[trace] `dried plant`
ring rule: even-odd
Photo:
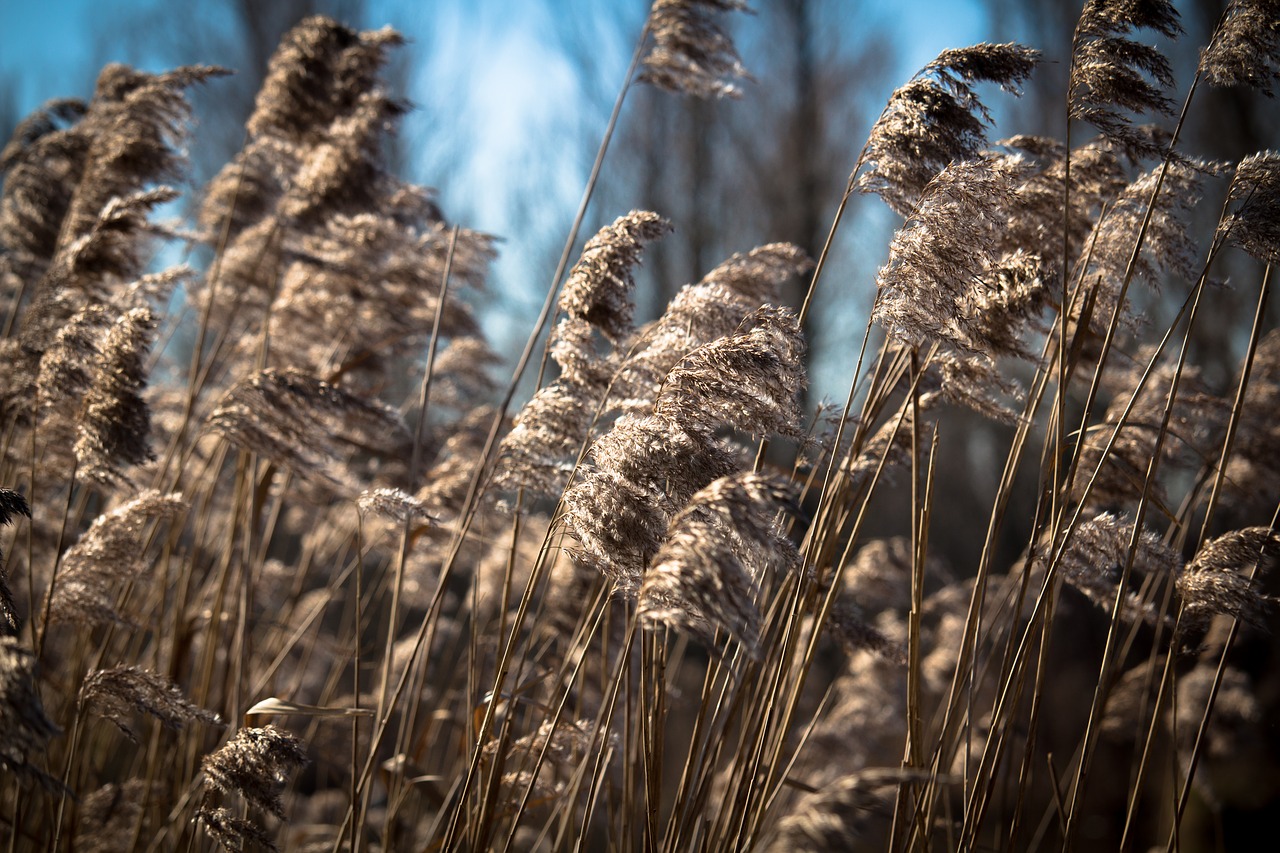
[[[308,759],[302,741],[287,731],[269,725],[261,728],[240,728],[230,741],[203,759],[201,766],[206,785],[226,794],[238,794],[252,807],[280,818],[285,818],[281,796],[289,774],[307,763]]]
[[[1148,481],[1148,471],[1159,444],[1162,465],[1194,466],[1207,457],[1218,440],[1227,414],[1223,402],[1208,392],[1194,367],[1186,367],[1178,377],[1178,388],[1163,442],[1159,442],[1166,407],[1177,368],[1165,362],[1154,368],[1139,392],[1139,383],[1152,353],[1143,349],[1126,369],[1113,368],[1107,381],[1115,394],[1100,423],[1091,426],[1082,444],[1073,496],[1083,500],[1090,481],[1094,481],[1087,500],[1094,505],[1115,508],[1131,505],[1142,492],[1145,483],[1148,496],[1161,503],[1166,497],[1161,481]]]
[[[1232,0],[1221,23],[1210,44],[1201,54],[1200,73],[1208,82],[1221,86],[1247,86],[1270,96],[1275,82],[1280,79],[1280,29],[1276,24],[1280,9],[1273,0]]]
[[[30,281],[37,280],[44,273],[57,250],[59,236],[73,193],[83,171],[91,136],[77,123],[84,117],[87,108],[83,101],[71,99],[50,101],[16,126],[12,138],[0,153],[0,171],[5,177],[3,193],[0,197],[0,244],[13,259],[16,269]]]
[[[1147,172],[1128,185],[1105,214],[1098,218],[1088,241],[1090,266],[1086,274],[1086,283],[1097,288],[1095,319],[1102,325],[1115,311],[1134,245],[1158,181],[1162,187],[1148,225],[1142,251],[1134,266],[1133,275],[1155,289],[1168,277],[1195,282],[1200,268],[1196,243],[1188,231],[1192,214],[1201,198],[1203,179],[1216,169],[1216,165],[1201,161],[1174,162]]]
[[[17,610],[8,582],[8,573],[3,551],[0,551],[0,636],[17,636],[22,624],[22,620]],[[24,497],[17,492],[8,489],[0,488],[0,528],[10,525],[15,517],[20,515],[30,517],[31,511]]]
[[[160,796],[162,785],[141,779],[131,779],[121,784],[109,783],[93,791],[84,797],[77,810],[78,822],[74,841],[75,849],[95,853],[116,853],[133,847],[135,833],[141,831],[145,836],[146,805]]]
[[[559,308],[568,316],[556,328],[550,351],[562,371],[561,379],[539,390],[516,418],[513,431],[502,442],[497,483],[504,488],[526,487],[541,495],[553,496],[564,490],[577,455],[588,440],[594,417],[609,386],[609,363],[595,352],[594,334],[596,330],[616,348],[632,330],[632,269],[638,262],[643,246],[670,231],[670,225],[655,213],[634,210],[598,232],[585,246],[581,258],[571,271],[559,299]]]
[[[1018,157],[988,155],[948,165],[929,183],[906,224],[894,235],[889,260],[878,275],[878,292],[873,316],[902,342],[916,347],[930,340],[941,341],[963,353],[1025,355],[1019,335],[1044,302],[1036,295],[1040,274],[1038,258],[1020,253],[1004,254],[999,245],[1000,231],[1015,205],[1017,184],[1026,176],[1027,164]]]
[[[137,734],[129,724],[133,714],[140,714],[156,718],[167,730],[178,731],[187,723],[196,722],[217,725],[222,723],[218,715],[191,703],[171,680],[157,673],[137,667],[120,666],[89,672],[80,688],[79,701],[81,706],[115,724],[131,741],[138,742]]]
[[[639,611],[646,624],[667,626],[694,636],[705,645],[714,649],[717,632],[722,631],[753,657],[759,656],[760,616],[756,602],[759,580],[770,565],[786,558],[787,549],[778,547],[779,537],[775,529],[776,515],[794,502],[788,485],[761,475],[749,474],[718,479],[694,495],[686,506],[671,522],[666,541],[653,557],[639,591]]]
[[[1161,542],[1152,531],[1143,529],[1133,544],[1134,526],[1132,522],[1116,515],[1103,513],[1081,523],[1070,537],[1061,557],[1059,568],[1062,578],[1110,614],[1114,610],[1118,592],[1127,564],[1131,564],[1134,578],[1150,578],[1156,581],[1165,581],[1177,578],[1182,567],[1180,557]],[[1131,619],[1135,616],[1151,622],[1159,621],[1162,616],[1157,606],[1133,589],[1125,589],[1122,596],[1125,611]]]
[[[974,83],[993,82],[1016,95],[1038,62],[1038,52],[1017,44],[983,44],[945,51],[894,93],[872,129],[861,162],[867,166],[854,184],[858,191],[876,193],[898,214],[909,217],[929,183],[949,164],[975,157],[986,143],[986,128],[991,116],[974,91]]]
[[[778,304],[782,287],[787,281],[812,269],[814,263],[799,247],[786,243],[765,245],[731,257],[708,273],[700,282],[683,287],[658,320],[639,330],[636,341],[618,367],[611,408],[635,414],[651,414],[654,399],[670,370],[683,358],[698,347],[735,332],[748,315],[764,304]]]
[[[219,433],[240,448],[257,453],[312,482],[338,492],[357,492],[355,474],[344,462],[348,455],[361,450],[379,456],[396,456],[409,445],[408,431],[399,415],[385,406],[367,401],[319,379],[296,372],[268,369],[243,380],[230,390],[208,420],[207,429]]]
[[[1201,629],[1214,614],[1225,614],[1257,627],[1265,625],[1265,617],[1274,601],[1274,597],[1265,593],[1257,579],[1268,575],[1280,553],[1280,538],[1270,528],[1252,527],[1227,533],[1205,544],[1177,578],[1177,590],[1183,603],[1183,621],[1189,631]]]
[[[1173,73],[1168,61],[1158,49],[1126,37],[1135,30],[1151,29],[1172,40],[1182,33],[1178,14],[1172,4],[1163,0],[1137,3],[1114,2],[1110,0],[1089,0],[1083,10],[1074,34],[1068,96],[1071,117],[1091,123],[1106,136],[1136,153],[1156,156],[1165,153],[1140,131],[1133,129],[1123,111],[1171,114],[1174,105],[1166,93],[1173,84]]]
[[[805,797],[800,805],[778,823],[777,834],[768,851],[804,850],[828,853],[856,848],[863,840],[869,823],[891,811],[891,805],[888,801],[891,790],[904,783],[929,781],[932,777],[927,773],[909,769],[869,768],[843,777]]]
[[[315,130],[352,111],[361,96],[372,87],[379,69],[387,61],[386,48],[404,43],[402,37],[388,28],[375,32],[359,33],[328,18],[315,16],[304,19],[287,33],[269,63],[268,70],[247,126],[254,136],[272,136],[299,143],[313,141]]]
[[[726,424],[760,436],[772,433],[796,435],[800,429],[799,396],[806,382],[802,360],[806,347],[795,315],[787,309],[763,307],[747,317],[735,333],[695,349],[676,364],[667,375],[654,407],[654,414],[689,429],[706,432]]]
[[[646,57],[640,79],[667,90],[702,97],[739,97],[741,93],[735,81],[749,77],[722,20],[727,12],[748,10],[745,0],[654,0],[646,28],[653,36],[653,45]]]
[[[672,229],[670,223],[650,211],[632,211],[601,230],[586,243],[580,259],[570,272],[559,299],[559,309],[572,319],[584,321],[600,331],[610,341],[616,343],[631,331],[634,306],[631,301],[634,284],[632,269],[637,264],[644,245],[661,237]]]
[[[1280,153],[1265,151],[1243,159],[1237,165],[1228,195],[1229,201],[1238,203],[1235,210],[1223,220],[1218,230],[1234,244],[1258,260],[1273,264],[1280,263]]]
[[[83,173],[69,206],[64,231],[72,240],[88,233],[114,198],[123,198],[137,193],[148,184],[181,177],[184,160],[182,149],[192,110],[185,96],[186,88],[229,72],[213,66],[186,66],[160,74],[145,73],[119,64],[110,64],[101,72],[84,121],[92,134]]]
[[[0,484],[0,820],[16,849],[293,850],[684,849],[1152,849],[1230,846],[1280,803],[1280,766],[1264,725],[1276,710],[1273,551],[1280,453],[1280,335],[1270,328],[1272,269],[1261,272],[1251,329],[1218,278],[1244,281],[1280,258],[1275,151],[1217,165],[1183,150],[1206,115],[1194,95],[1204,82],[1269,90],[1277,76],[1274,3],[1234,1],[1192,79],[1176,132],[1138,124],[1173,105],[1172,61],[1145,40],[1177,34],[1178,17],[1164,0],[1088,0],[1073,39],[1068,88],[1056,101],[1067,139],[1009,133],[984,103],[988,83],[1017,95],[1040,56],[1015,43],[947,50],[892,94],[843,188],[806,184],[753,200],[745,173],[735,204],[840,197],[819,267],[796,244],[769,243],[726,259],[640,326],[639,257],[673,225],[636,209],[589,238],[561,291],[553,284],[513,374],[484,336],[501,304],[482,295],[498,238],[451,224],[431,189],[401,180],[389,155],[408,106],[387,66],[404,38],[311,16],[287,33],[271,59],[240,150],[191,204],[181,198],[187,155],[205,143],[187,94],[218,74],[200,65],[157,74],[109,65],[89,102],[51,101],[18,126],[0,154]],[[575,223],[618,161],[604,149],[631,112],[635,81],[702,96],[735,96],[747,75],[731,38],[740,0],[660,0],[653,4]],[[887,250],[863,339],[820,299],[793,314],[789,296],[835,281],[853,295],[868,228],[849,233],[861,191],[879,194],[903,218]],[[844,395],[807,418],[806,363],[857,364]],[[827,54],[813,41],[802,113],[811,131],[830,125]],[[218,749],[202,724],[288,714],[310,744],[279,728],[235,728]],[[784,160],[805,168],[826,156],[808,131]],[[694,234],[701,246],[739,239],[739,211],[725,210],[724,232]],[[1234,373],[1210,343],[1245,347]],[[743,32],[744,55],[779,39]],[[161,267],[182,243],[192,266]],[[808,353],[800,318],[823,336]]]
[[[521,796],[526,789],[531,790],[533,798],[544,799],[559,796],[568,788],[566,779],[577,762],[585,756],[592,744],[592,720],[564,721],[553,727],[553,722],[549,720],[540,725],[536,732],[516,739],[507,746],[503,761],[506,769],[500,781],[511,797]],[[484,755],[492,760],[501,744],[495,740],[485,746]],[[532,764],[545,754],[543,762],[535,777]]]
[[[428,520],[431,518],[422,502],[417,498],[398,489],[380,488],[361,493],[357,499],[357,504],[363,512],[375,514],[389,520],[401,523],[415,523]]]
[[[525,487],[538,494],[551,496],[559,494],[567,484],[578,451],[586,439],[591,426],[595,400],[582,385],[575,382],[557,382],[540,389],[516,416],[513,428],[503,440],[496,483],[503,488]]]
[[[150,309],[143,307],[130,310],[116,321],[104,336],[101,355],[82,401],[78,435],[74,449],[81,468],[86,476],[109,484],[124,479],[123,466],[142,464],[155,457],[149,445],[150,411],[141,395],[146,383],[144,362],[154,338],[156,321]]]
[[[56,581],[49,604],[51,616],[58,619],[82,619],[91,623],[122,621],[116,605],[117,582],[145,576],[148,566],[143,557],[144,535],[153,520],[176,519],[187,509],[187,503],[179,493],[162,494],[154,490],[147,490],[110,512],[99,516],[63,558],[63,571]]]
[[[237,853],[254,847],[274,851],[278,849],[265,829],[254,821],[240,817],[230,810],[222,807],[204,808],[198,811],[196,820],[206,833],[225,849]]]
[[[563,494],[566,524],[580,545],[571,551],[576,560],[603,573],[619,592],[633,592],[639,588],[645,568],[659,548],[666,530],[667,520],[655,504],[655,495],[631,483],[621,475],[607,470],[595,470],[587,473]]]

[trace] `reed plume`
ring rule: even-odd
[[[155,718],[169,731],[180,731],[186,723],[200,722],[212,725],[222,724],[219,715],[191,703],[178,687],[169,679],[155,672],[134,666],[119,666],[88,673],[81,686],[79,697],[80,706],[111,722],[132,741],[137,742],[139,737],[130,724],[132,715],[139,714]]]
[[[1158,49],[1127,37],[1132,31],[1150,29],[1172,40],[1182,33],[1177,10],[1166,0],[1136,3],[1090,0],[1085,5],[1074,32],[1068,89],[1069,111],[1072,118],[1089,122],[1103,134],[1135,154],[1159,156],[1164,152],[1149,136],[1132,126],[1124,112],[1170,114],[1174,106],[1167,93],[1174,83],[1172,70],[1167,59]]]
[[[578,452],[586,443],[595,413],[608,389],[609,362],[596,352],[594,337],[596,330],[616,348],[632,330],[632,272],[645,245],[669,232],[670,224],[651,211],[632,211],[599,231],[585,245],[582,256],[569,275],[559,299],[558,308],[567,315],[554,332],[550,352],[563,372],[557,381],[539,390],[516,417],[514,427],[501,444],[497,484],[503,488],[527,487],[539,494],[554,496],[564,489]]]
[[[59,619],[82,619],[92,623],[124,621],[116,606],[116,582],[143,578],[150,569],[143,555],[144,536],[152,521],[176,519],[187,509],[187,503],[179,493],[163,494],[154,490],[147,490],[113,510],[100,516],[66,553],[63,559],[63,569],[51,593],[50,616]]]
[[[1151,578],[1156,581],[1167,581],[1178,577],[1183,564],[1178,554],[1160,542],[1155,533],[1144,528],[1138,536],[1132,558],[1128,557],[1134,530],[1133,522],[1117,515],[1104,513],[1083,522],[1076,528],[1062,554],[1059,569],[1063,578],[1097,605],[1109,613],[1114,609],[1120,582],[1127,562],[1132,559],[1132,578]],[[1163,617],[1156,605],[1131,588],[1123,591],[1124,609],[1129,618],[1137,617],[1153,623],[1161,621]]]
[[[149,307],[131,309],[116,321],[103,339],[101,357],[82,402],[78,434],[74,451],[85,475],[108,485],[126,479],[122,468],[127,465],[139,465],[155,458],[149,446],[150,410],[141,395],[146,383],[144,362],[155,334],[156,320]]]
[[[1209,46],[1202,51],[1199,69],[1204,79],[1218,86],[1247,86],[1273,98],[1273,87],[1280,78],[1280,28],[1276,24],[1280,9],[1275,0],[1232,0],[1220,25]]]
[[[653,38],[653,44],[643,62],[643,70],[639,79],[669,91],[703,97],[740,97],[741,93],[736,81],[749,78],[723,22],[726,13],[749,9],[743,0],[654,0],[646,26]]]
[[[207,784],[225,793],[239,793],[251,806],[282,818],[284,816],[281,796],[288,773],[304,765],[308,760],[302,744],[294,735],[275,726],[270,725],[260,728],[241,728],[228,743],[202,760],[202,768]]]
[[[943,52],[894,93],[870,133],[860,164],[865,167],[852,186],[861,192],[878,194],[897,214],[909,217],[928,184],[949,164],[975,157],[986,143],[986,127],[991,121],[990,114],[977,96],[973,85],[989,81],[1016,95],[1039,61],[1039,52],[1018,44],[982,44]]]
[[[388,407],[356,396],[322,380],[296,372],[266,369],[236,384],[225,396],[209,417],[206,429],[219,433],[241,449],[255,452],[314,484],[336,492],[358,493],[359,473],[346,464],[349,455],[361,451],[370,454],[373,460],[395,458],[411,445],[407,428],[400,416]]]
[[[1238,163],[1228,194],[1228,201],[1236,203],[1235,209],[1220,223],[1218,232],[1251,256],[1265,263],[1280,264],[1280,153],[1265,151],[1243,159]]]
[[[1183,622],[1189,632],[1202,629],[1214,614],[1225,614],[1261,629],[1275,599],[1263,591],[1259,579],[1268,576],[1280,554],[1280,536],[1266,527],[1251,527],[1227,533],[1203,545],[1177,579],[1177,590],[1183,603]]]
[[[708,648],[715,649],[717,633],[722,631],[752,657],[759,656],[760,615],[756,602],[759,579],[787,549],[778,549],[779,537],[774,526],[778,512],[794,505],[794,494],[788,484],[754,473],[718,479],[693,496],[685,508],[672,519],[665,543],[654,556],[638,593],[639,612],[646,625],[663,625],[691,635]]]

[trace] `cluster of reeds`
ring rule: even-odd
[[[0,157],[0,295],[5,315],[0,355],[0,832],[11,850],[728,850],[1214,848],[1213,815],[1260,813],[1280,801],[1280,746],[1265,720],[1276,711],[1275,583],[1280,333],[1264,323],[1280,241],[1280,155],[1265,150],[1238,163],[1206,163],[1177,144],[1204,85],[1270,87],[1280,75],[1280,9],[1270,0],[1235,0],[1207,45],[1176,126],[1164,131],[1137,122],[1172,110],[1177,81],[1146,35],[1180,33],[1170,4],[1088,1],[1073,37],[1067,110],[1082,143],[1021,135],[994,141],[980,83],[1018,93],[1040,55],[1015,43],[947,50],[891,96],[853,170],[831,233],[858,192],[878,194],[900,217],[839,416],[804,413],[806,301],[788,308],[778,296],[797,277],[812,291],[837,273],[788,243],[747,248],[682,289],[656,321],[634,324],[634,266],[674,224],[647,210],[625,213],[586,241],[574,266],[572,233],[524,353],[504,386],[465,295],[483,284],[495,241],[449,223],[429,192],[387,171],[383,146],[403,110],[379,74],[400,37],[310,17],[288,33],[272,59],[239,155],[206,187],[189,225],[158,221],[192,144],[191,86],[217,86],[218,68],[103,69],[91,101],[53,102],[22,123]],[[618,105],[635,79],[687,96],[738,95],[747,76],[729,35],[738,0],[657,0]],[[935,502],[943,454],[966,452],[962,408],[1006,424],[1006,460],[984,522],[987,547],[968,565],[929,549],[930,531],[957,518]],[[1256,258],[1256,312],[1236,332],[1246,351],[1232,387],[1210,388],[1189,348],[1224,252]],[[1158,286],[1181,308],[1167,328],[1140,322],[1130,310],[1136,288]],[[906,509],[905,537],[879,534],[874,507],[885,498]],[[1013,565],[998,564],[997,544],[1006,526],[1033,531]],[[164,242],[198,249],[193,267],[155,268]],[[1206,200],[1222,209],[1212,233],[1192,233],[1189,214]],[[537,392],[516,411],[516,386],[539,363]]]

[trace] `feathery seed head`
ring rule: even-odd
[[[1203,629],[1214,614],[1226,614],[1256,627],[1262,626],[1275,601],[1274,597],[1265,594],[1255,577],[1268,575],[1280,557],[1280,535],[1265,527],[1251,527],[1227,533],[1205,544],[1177,578],[1177,591],[1183,603],[1183,625],[1190,631]]]
[[[1169,62],[1158,49],[1124,37],[1137,29],[1152,29],[1172,39],[1182,32],[1177,11],[1167,0],[1089,0],[1085,6],[1075,32],[1068,93],[1070,117],[1091,123],[1103,134],[1137,155],[1158,156],[1164,152],[1149,137],[1132,127],[1124,112],[1170,114],[1174,106],[1166,93],[1175,82]]]
[[[1156,205],[1148,226],[1142,251],[1135,266],[1134,276],[1157,290],[1166,275],[1193,282],[1199,271],[1197,246],[1189,234],[1189,223],[1202,194],[1203,179],[1217,168],[1214,164],[1191,160],[1172,160],[1164,174]],[[1134,245],[1162,167],[1156,167],[1129,184],[1096,223],[1087,244],[1090,278],[1099,282],[1094,319],[1104,329],[1109,316],[1116,310],[1119,293]]]
[[[615,473],[655,496],[664,512],[674,514],[684,507],[694,494],[716,480],[739,469],[739,460],[732,448],[709,432],[685,428],[673,420],[657,416],[624,415],[591,446],[591,458],[600,469]]]
[[[357,396],[327,382],[299,372],[267,369],[237,383],[224,397],[217,409],[210,416],[206,428],[222,435],[238,447],[261,455],[315,484],[336,491],[359,492],[358,476],[345,457],[360,449],[380,458],[398,458],[410,444],[408,430],[399,414],[384,405]]]
[[[230,810],[222,807],[212,808],[205,806],[198,809],[193,821],[202,827],[208,835],[216,841],[225,849],[234,853],[242,853],[256,845],[262,849],[274,852],[279,850],[263,827],[251,820],[239,817]]]
[[[1017,156],[987,154],[947,166],[927,185],[912,214],[891,242],[889,259],[878,275],[878,290],[873,316],[904,344],[915,346],[937,339],[965,353],[1026,355],[1019,335],[1043,305],[1039,259],[1034,256],[1002,251],[1003,228],[1018,204],[1017,186],[1028,173],[1028,162]]]
[[[238,793],[252,806],[284,820],[285,816],[281,797],[290,772],[305,765],[308,761],[302,741],[289,732],[269,725],[261,728],[246,727],[239,730],[231,740],[216,751],[203,757],[202,768],[207,784],[226,794]]]
[[[425,506],[419,499],[399,489],[389,488],[379,488],[362,492],[357,499],[357,504],[362,512],[375,514],[389,520],[404,524],[414,524],[432,519]]]
[[[38,280],[55,253],[62,224],[83,170],[91,138],[78,123],[87,109],[82,101],[50,101],[15,127],[12,138],[0,153],[0,174],[4,175],[3,192],[0,196],[0,247],[12,253],[14,262],[28,280]]]
[[[15,637],[0,636],[0,766],[18,778],[50,783],[49,776],[28,761],[28,754],[43,752],[51,739],[61,734],[61,730],[45,713],[35,681],[35,655],[23,647]]]
[[[247,126],[253,136],[274,136],[297,143],[312,144],[318,140],[331,122],[351,111],[360,97],[374,87],[378,72],[387,60],[387,48],[403,44],[403,39],[391,29],[359,33],[322,16],[313,16],[303,20],[285,35],[269,63],[268,70]]]
[[[144,535],[151,521],[175,519],[188,508],[180,493],[163,494],[154,490],[147,490],[115,509],[98,517],[84,534],[66,553],[63,560],[64,569],[54,586],[51,615],[62,619],[79,618],[93,623],[122,621],[116,609],[116,582],[141,577],[148,568],[143,559]]]
[[[585,321],[599,330],[609,340],[616,343],[631,331],[631,320],[634,307],[630,299],[634,285],[632,271],[645,244],[660,238],[671,230],[670,223],[655,213],[647,211],[632,211],[603,228],[586,243],[580,259],[570,272],[559,299],[559,309],[573,319]]]
[[[1280,152],[1264,151],[1245,158],[1238,164],[1229,191],[1229,201],[1238,203],[1234,211],[1226,217],[1219,227],[1219,233],[1253,257],[1265,263],[1280,264]]]
[[[989,114],[972,87],[977,82],[993,82],[1016,94],[1039,60],[1039,52],[1013,43],[1007,44],[983,44],[945,51],[902,87],[895,91],[871,131],[861,163],[865,168],[853,186],[861,192],[878,194],[895,212],[908,217],[928,184],[947,164],[976,156],[986,143],[985,126],[990,123]]]
[[[660,546],[667,527],[667,517],[656,505],[658,497],[613,471],[596,470],[587,472],[563,494],[564,518],[567,529],[578,540],[578,547],[570,551],[580,564],[599,570],[613,585],[615,590],[625,595],[634,595],[639,588],[645,568]]]
[[[201,722],[213,725],[222,724],[219,716],[190,702],[173,682],[160,674],[137,667],[121,666],[103,670],[92,671],[86,677],[80,689],[80,705],[111,721],[132,741],[137,742],[138,736],[129,724],[132,714],[142,714],[156,718],[167,730],[178,731],[188,722]]]
[[[9,636],[17,636],[22,624],[16,609],[8,583],[8,575],[2,550],[0,553],[0,637]],[[30,518],[31,513],[26,499],[19,493],[8,489],[0,488],[0,528],[9,525],[15,516],[22,515]]]
[[[1113,514],[1105,513],[1081,523],[1076,529],[1062,555],[1059,568],[1063,578],[1108,613],[1112,612],[1133,535],[1133,523]],[[1132,564],[1133,577],[1174,578],[1181,568],[1181,559],[1177,553],[1161,543],[1159,537],[1145,529],[1138,538]],[[1163,618],[1154,603],[1141,600],[1137,593],[1131,589],[1125,591],[1125,613],[1131,618],[1136,616],[1153,623]]]
[[[95,95],[83,123],[92,135],[83,174],[71,199],[65,230],[72,240],[88,233],[113,198],[135,195],[151,183],[181,178],[186,162],[184,147],[192,110],[184,91],[193,85],[230,72],[212,66],[184,66],[165,73],[151,74],[115,64],[106,66],[100,74]]]
[[[156,320],[149,307],[140,307],[128,311],[115,322],[104,338],[101,355],[82,403],[77,438],[74,449],[81,468],[88,477],[108,485],[126,479],[122,470],[124,466],[141,464],[153,458],[149,443],[151,421],[149,408],[141,395],[146,383],[144,362],[155,334]]]
[[[690,429],[708,432],[726,426],[759,435],[773,434],[800,435],[799,395],[806,382],[803,363],[805,345],[796,315],[789,310],[766,305],[747,317],[736,333],[704,345],[684,357],[668,374],[655,405],[654,414]]]
[[[778,512],[794,506],[794,491],[789,483],[763,475],[750,473],[720,478],[698,492],[672,521],[666,541],[655,555],[639,592],[639,612],[646,624],[668,626],[692,635],[712,649],[717,631],[723,630],[753,657],[759,654],[760,615],[755,602],[759,574],[787,550],[776,548],[781,538],[774,528]]]
[[[77,816],[74,849],[86,853],[116,853],[134,846],[136,828],[142,827],[145,835],[147,804],[163,798],[165,790],[163,783],[156,781],[151,783],[135,777],[120,784],[109,783],[83,797],[77,809]]]
[[[1272,88],[1280,77],[1280,3],[1275,0],[1231,0],[1226,16],[1211,43],[1201,54],[1200,73],[1210,83],[1221,86],[1248,86],[1272,98]]]
[[[502,489],[526,488],[538,494],[550,497],[558,495],[566,485],[578,453],[587,440],[596,401],[587,388],[572,382],[557,382],[539,389],[516,416],[514,428],[500,443],[496,483]]]
[[[734,80],[749,78],[723,22],[724,13],[749,10],[744,0],[654,0],[646,27],[653,37],[653,46],[644,60],[644,68],[639,79],[669,91],[694,95],[698,97],[739,97],[741,93]]]
[[[930,772],[906,767],[900,768],[868,768],[839,778],[802,799],[799,806],[779,821],[774,839],[767,849],[768,853],[784,853],[801,850],[823,853],[857,849],[866,842],[865,835],[874,816],[881,807],[887,808],[892,792],[905,783],[930,781],[936,777]]]

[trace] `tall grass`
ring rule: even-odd
[[[627,212],[586,240],[575,265],[576,224],[520,363],[506,384],[464,296],[484,283],[494,238],[449,224],[430,193],[387,172],[382,144],[403,111],[379,75],[399,36],[310,18],[288,33],[271,62],[240,152],[202,192],[191,223],[158,223],[193,139],[188,90],[216,84],[220,69],[193,66],[157,75],[109,65],[89,102],[53,102],[21,124],[3,154],[0,273],[5,312],[0,400],[0,822],[10,850],[464,850],[1237,849],[1280,797],[1280,749],[1265,720],[1275,710],[1274,623],[1280,338],[1264,321],[1280,244],[1280,156],[1266,151],[1232,164],[1204,162],[1177,146],[1203,85],[1270,86],[1278,74],[1275,3],[1234,2],[1213,36],[1171,132],[1137,122],[1174,113],[1176,81],[1163,55],[1138,38],[1181,31],[1171,5],[1088,2],[1072,41],[1065,139],[994,134],[983,83],[1017,94],[1040,55],[1018,44],[986,44],[946,51],[891,95],[851,173],[829,240],[859,193],[877,194],[900,216],[841,407],[802,412],[808,298],[840,272],[781,242],[741,252],[681,290],[657,321],[635,326],[633,267],[674,226],[652,211]],[[583,223],[633,78],[688,96],[739,96],[745,75],[724,19],[740,2],[658,0],[639,40],[577,219]],[[1211,388],[1191,347],[1224,252],[1256,258],[1256,313],[1238,320],[1247,351],[1233,387]],[[1005,460],[989,508],[938,505],[946,455],[967,453],[965,408],[1006,425]],[[954,562],[928,545],[944,524],[986,526],[977,562]],[[1178,313],[1166,328],[1133,315],[1135,290],[1162,286]],[[518,412],[510,405],[546,331],[536,393]],[[1032,530],[1019,559],[1002,566],[997,547],[1005,528]],[[189,248],[193,266],[154,269],[163,243]],[[904,513],[897,538],[876,531],[883,505]],[[778,300],[797,277],[809,284],[799,313]],[[1221,210],[1212,233],[1191,232],[1192,211]]]

